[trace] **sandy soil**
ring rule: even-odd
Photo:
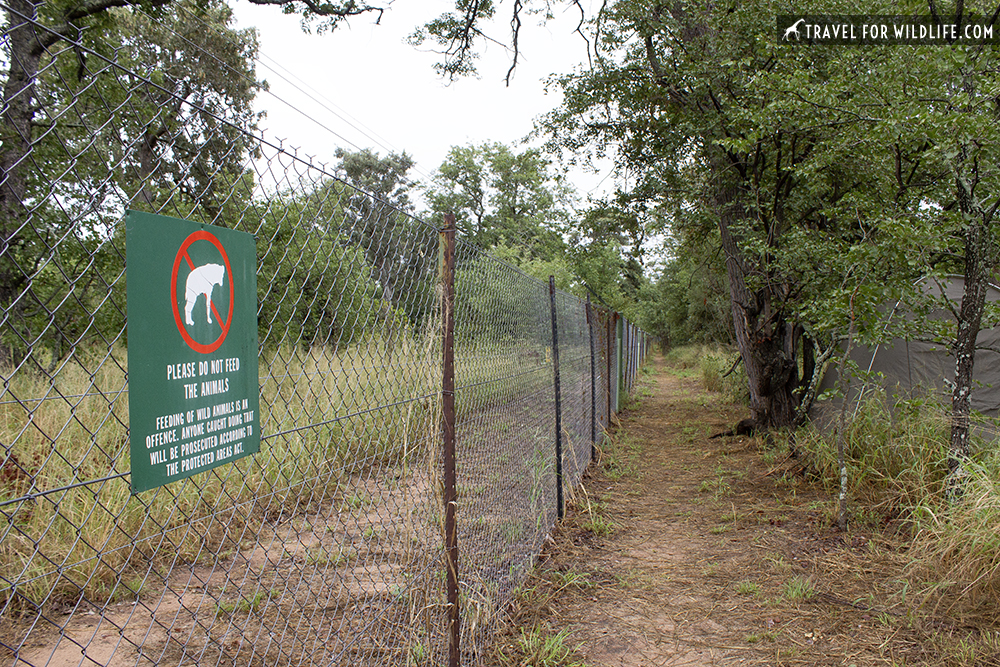
[[[566,642],[589,667],[748,665],[889,665],[998,664],[980,650],[974,660],[963,661],[959,651],[941,650],[979,633],[978,629],[954,627],[946,618],[920,612],[908,595],[898,545],[886,536],[895,529],[887,525],[853,528],[846,534],[834,527],[833,496],[802,474],[802,466],[752,437],[714,437],[747,415],[745,408],[725,403],[720,395],[705,392],[694,372],[671,368],[658,358],[638,385],[638,403],[623,414],[619,430],[577,495],[513,614],[512,631],[500,642],[496,665],[525,660],[520,640],[536,630],[549,635],[568,629]]]

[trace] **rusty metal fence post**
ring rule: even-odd
[[[561,399],[559,349],[556,300],[556,290],[553,276],[549,276],[549,282],[552,328],[552,356],[554,372],[554,395],[555,399],[556,463],[557,509],[557,518],[561,521],[564,517],[562,446]]]
[[[589,338],[590,360],[590,416],[591,438],[591,461],[596,460],[597,455],[596,448],[596,380],[595,357],[594,322],[591,300],[588,294],[586,305],[586,319]]]
[[[440,232],[442,301],[441,305],[443,354],[442,399],[443,478],[444,484],[443,499],[444,507],[448,618],[448,667],[458,667],[460,660],[460,619],[458,573],[458,551],[456,517],[457,488],[456,477],[456,434],[454,341],[455,265],[455,216],[449,213],[444,215],[444,226]]]
[[[613,371],[613,361],[614,355],[613,346],[614,342],[613,329],[613,316],[609,311],[606,316],[607,317],[606,330],[607,328],[606,339],[607,354],[606,365],[607,405],[608,424],[606,425],[610,428],[614,412],[613,407],[612,379]]]

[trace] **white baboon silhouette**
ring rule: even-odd
[[[190,272],[186,280],[186,290],[185,321],[190,326],[195,325],[192,316],[192,311],[199,296],[205,295],[206,317],[208,323],[212,324],[211,309],[211,298],[215,285],[222,286],[225,274],[225,268],[218,264],[206,264],[195,268]]]

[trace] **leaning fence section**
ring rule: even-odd
[[[445,308],[440,223],[428,224],[405,212],[399,192],[363,193],[322,164],[260,137],[244,97],[257,83],[227,64],[217,78],[191,65],[229,18],[215,3],[184,4],[160,20],[123,9],[103,30],[55,30],[46,4],[0,2],[7,16],[0,129],[0,299],[4,307],[0,325],[0,661],[13,665],[438,665],[456,654],[461,664],[480,664],[494,630],[560,514],[558,499],[578,483],[649,347],[640,331],[618,315],[558,291],[459,239],[454,247],[453,302]],[[128,347],[147,344],[127,337],[125,219],[127,208],[248,232],[256,238],[261,452],[149,491],[130,494],[129,402]],[[449,596],[442,432],[449,417],[455,430],[454,503],[458,542],[457,599]],[[454,411],[443,415],[443,312],[454,316]],[[449,623],[457,603],[462,626],[457,654]]]

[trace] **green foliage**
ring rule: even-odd
[[[336,188],[336,200],[345,215],[337,217],[338,233],[350,244],[363,249],[374,276],[381,286],[385,300],[394,308],[404,313],[411,324],[419,328],[426,324],[436,303],[435,294],[438,244],[437,231],[413,219],[409,214],[413,209],[410,195],[415,186],[408,173],[415,163],[409,155],[391,153],[384,158],[371,151],[350,152],[338,149],[338,171],[347,183],[361,192],[348,188]]]
[[[456,0],[455,11],[445,13],[415,30],[409,37],[409,42],[415,46],[423,46],[429,39],[443,49],[444,60],[433,67],[442,76],[452,79],[476,74],[475,61],[479,58],[473,47],[474,38],[482,33],[476,28],[478,22],[488,20],[494,15],[495,10],[493,0]]]
[[[38,188],[57,187],[57,194],[72,202],[68,214],[95,224],[108,208],[128,204],[162,212],[165,205],[182,217],[194,205],[215,222],[241,201],[229,202],[235,182],[242,176],[245,156],[256,152],[251,140],[260,114],[253,110],[253,100],[263,84],[256,80],[253,63],[259,47],[253,29],[236,30],[231,9],[223,1],[199,2],[178,1],[170,12],[149,14],[144,8],[129,6],[110,9],[94,20],[96,28],[82,32],[82,45],[97,54],[88,58],[69,49],[60,49],[38,78],[38,95],[45,115],[58,124],[58,132],[50,132],[32,149],[37,161],[47,167],[31,175]],[[47,163],[42,157],[68,156],[75,158],[72,178],[67,178],[62,166]],[[215,66],[204,66],[209,58]]]
[[[317,35],[333,31],[349,18],[366,14],[370,14],[376,17],[376,21],[381,19],[385,7],[378,5],[374,6],[362,0],[342,0],[318,3],[312,2],[298,2],[294,0],[284,0],[278,3],[283,14],[299,14],[301,18],[301,27],[306,33],[315,28]]]
[[[785,582],[783,593],[784,598],[790,601],[806,601],[815,596],[816,592],[814,584],[808,579],[800,576],[796,576]]]
[[[314,346],[347,346],[378,330],[399,328],[406,319],[384,299],[383,291],[363,249],[351,244],[339,232],[346,215],[344,185],[332,180],[305,194],[278,194],[266,210],[257,233],[265,242],[260,244],[265,250],[258,267],[259,338],[263,347],[274,348],[295,343],[307,348]],[[289,220],[311,221],[302,225],[287,224]]]
[[[578,280],[599,304],[623,314],[631,319],[637,318],[636,308],[639,297],[639,285],[645,286],[645,279],[641,267],[636,265],[634,259],[627,258],[621,245],[613,239],[606,242],[590,239],[585,244],[577,242],[571,244],[570,255],[571,261]]]
[[[1000,542],[995,534],[1000,515],[1000,461],[992,442],[976,442],[971,459],[966,465],[961,498],[949,498],[946,490],[950,426],[944,406],[929,400],[895,400],[869,389],[869,397],[852,415],[845,432],[849,500],[854,524],[880,525],[885,519],[899,517],[910,527],[913,537],[908,549],[911,578],[939,583],[924,593],[933,596],[951,598],[949,604],[985,610],[993,606],[1000,587]],[[832,495],[840,484],[833,436],[809,428],[795,433],[795,445],[804,453]]]
[[[509,246],[502,243],[492,248],[490,253],[493,257],[513,265],[528,275],[544,282],[548,283],[550,276],[554,277],[556,289],[576,294],[581,297],[585,295],[568,257],[564,254],[555,254],[550,260],[531,256],[529,251],[523,246]]]
[[[617,481],[623,478],[629,478],[637,480],[642,477],[642,468],[640,461],[642,454],[641,444],[632,439],[625,431],[619,431],[613,437],[609,434],[605,434],[606,447],[604,452],[605,462],[605,472],[609,478]]]
[[[538,149],[526,149],[519,153],[503,144],[487,143],[480,146],[453,147],[428,188],[428,198],[434,218],[452,211],[464,238],[491,251],[496,256],[534,277],[547,281],[550,275],[555,276],[557,287],[584,297],[590,294],[596,303],[620,312],[633,319],[638,316],[637,304],[646,281],[641,261],[647,229],[639,220],[636,213],[610,204],[596,204],[579,219],[574,220],[571,211],[574,195],[562,176],[554,171]]]
[[[580,527],[596,536],[601,537],[606,537],[611,535],[616,530],[617,526],[613,519],[607,516],[607,502],[591,501],[589,497],[586,500],[586,507],[587,517]]]
[[[412,208],[409,195],[415,186],[408,173],[416,163],[405,151],[401,154],[391,153],[384,158],[369,149],[353,152],[338,148],[335,154],[338,159],[338,171],[342,173],[345,181],[363,191],[391,204],[398,209],[405,211]]]
[[[498,245],[515,246],[525,249],[532,258],[551,260],[563,251],[564,244],[559,232],[569,218],[569,209],[572,199],[571,190],[561,175],[553,172],[549,162],[538,149],[528,148],[519,153],[501,143],[486,143],[480,146],[453,147],[433,178],[428,190],[428,199],[434,217],[450,212],[455,214],[458,228],[467,239],[485,248],[492,248]]]
[[[700,367],[701,360],[709,346],[693,344],[689,345],[671,347],[665,354],[665,361],[670,365],[679,367],[683,371],[694,368]]]
[[[489,255],[477,253],[468,261],[460,262],[456,268],[455,286],[456,300],[456,338],[463,343],[479,343],[487,346],[491,341],[503,345],[527,345],[535,355],[546,346],[551,346],[551,320],[539,316],[536,311],[540,304],[548,304],[548,281],[527,280],[513,268]]]
[[[90,56],[77,49],[53,48],[42,55],[37,70],[23,73],[34,80],[35,107],[31,110],[29,158],[18,159],[17,104],[13,103],[0,126],[0,163],[11,165],[6,176],[12,187],[0,196],[6,225],[26,225],[12,234],[0,268],[4,307],[10,318],[0,337],[7,359],[22,357],[31,348],[35,362],[49,369],[75,345],[99,342],[107,347],[123,337],[125,316],[123,209],[129,206],[234,226],[249,199],[252,180],[243,170],[244,159],[255,152],[252,137],[258,117],[252,104],[259,87],[252,64],[258,48],[255,32],[234,28],[231,8],[219,0],[198,3],[182,0],[168,13],[126,6],[80,19],[82,47],[94,51]],[[56,21],[67,8],[60,2],[40,4],[41,19]],[[19,37],[4,47],[8,62],[17,48]],[[5,87],[4,96],[26,99],[28,94]],[[30,202],[30,220],[24,220],[26,203]]]
[[[705,247],[692,245],[676,251],[675,256],[667,262],[657,280],[643,290],[640,303],[644,306],[639,321],[645,330],[649,331],[671,346],[702,342],[728,343],[733,340],[732,320],[728,284],[723,270],[712,257],[699,258],[699,254],[704,254]]]

